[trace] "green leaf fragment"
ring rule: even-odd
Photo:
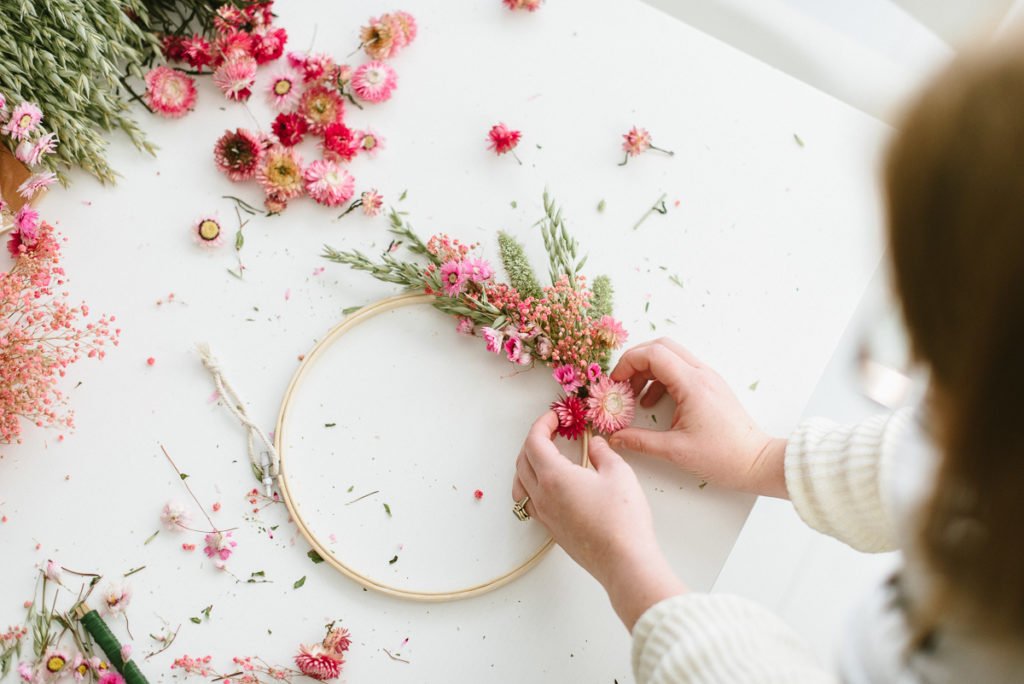
[[[358,306],[354,306],[348,307],[342,310],[342,314],[346,316],[356,312],[360,310],[364,306],[360,305]]]
[[[299,580],[295,581],[293,585],[293,589],[297,589],[302,587],[305,584],[306,580],[306,576],[302,576]]]
[[[315,549],[311,549],[307,554],[308,558],[315,564],[323,563],[324,559]]]
[[[397,562],[398,558],[398,557],[396,554],[393,558],[388,561],[388,564],[391,565],[395,564]]]
[[[392,512],[390,507],[388,503],[383,503],[383,507],[388,517],[392,517]]]
[[[756,391],[757,388],[759,384],[759,380],[756,380],[747,387],[751,391]]]
[[[606,207],[606,201],[602,198],[597,205],[597,210],[599,213],[603,213],[605,211]]]
[[[801,138],[798,134],[794,133],[793,137],[795,141],[801,148],[805,147],[804,141]]]
[[[147,545],[155,539],[158,535],[160,531],[161,530],[158,530],[153,533],[144,541],[144,545]]]

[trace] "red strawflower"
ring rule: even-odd
[[[219,64],[237,55],[244,54],[252,56],[253,46],[253,36],[247,32],[234,30],[230,32],[224,33],[219,36],[216,41],[214,50],[217,55],[216,64]]]
[[[208,40],[196,33],[193,37],[181,39],[182,53],[181,59],[185,61],[191,66],[199,70],[208,65],[213,64],[213,56],[212,47]]]
[[[219,169],[234,181],[248,180],[255,177],[256,171],[262,159],[265,145],[259,134],[240,128],[233,131],[228,131],[216,142],[214,152],[215,161]]]
[[[283,28],[274,28],[267,27],[255,30],[252,34],[252,55],[259,65],[278,59],[282,56],[287,39],[287,31]]]
[[[323,146],[326,157],[341,161],[349,162],[355,157],[359,150],[359,141],[354,132],[341,122],[336,122],[327,126],[324,131],[324,139]]]
[[[293,146],[302,142],[304,135],[308,132],[309,128],[308,123],[305,117],[297,113],[279,113],[272,124],[272,130],[275,135],[282,144],[289,147]]]
[[[184,47],[182,37],[175,35],[165,35],[162,39],[162,50],[165,57],[169,62],[175,62],[184,60]]]
[[[344,658],[340,652],[328,652],[320,643],[312,646],[301,646],[299,654],[295,656],[295,662],[302,674],[314,679],[322,681],[334,679],[340,675],[344,662]]]
[[[550,407],[557,415],[559,423],[557,429],[557,434],[571,440],[578,439],[586,429],[587,406],[577,395],[569,395],[552,403]]]
[[[504,123],[498,123],[491,128],[488,135],[490,142],[489,148],[499,155],[512,152],[515,157],[514,149],[518,144],[521,137],[521,131],[509,129]]]

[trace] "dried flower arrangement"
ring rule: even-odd
[[[520,244],[507,233],[499,233],[498,240],[508,283],[498,282],[490,263],[473,255],[477,245],[468,245],[440,233],[424,243],[396,211],[391,213],[391,231],[396,238],[376,262],[358,251],[339,251],[325,246],[324,258],[367,272],[378,279],[436,296],[434,307],[457,318],[457,332],[482,337],[488,352],[503,355],[516,366],[529,367],[539,362],[552,368],[554,377],[565,394],[550,406],[559,417],[559,434],[572,440],[580,437],[589,426],[603,433],[615,432],[631,423],[635,410],[634,395],[628,383],[612,381],[607,374],[612,351],[622,346],[628,337],[621,323],[612,317],[612,285],[607,276],[598,276],[589,287],[581,271],[587,258],[578,258],[578,244],[569,234],[560,210],[545,192],[541,232],[549,259],[550,286],[541,286]],[[403,243],[411,253],[426,260],[426,265],[400,259],[392,255]]]

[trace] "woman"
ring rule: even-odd
[[[844,427],[819,419],[806,420],[787,439],[771,438],[752,421],[723,380],[679,344],[664,339],[634,347],[622,356],[611,378],[630,381],[646,407],[666,396],[676,403],[672,427],[664,432],[630,428],[591,443],[592,470],[580,468],[561,456],[551,440],[558,421],[550,412],[533,426],[518,459],[512,498],[530,497],[525,511],[546,526],[561,546],[605,587],[612,605],[633,637],[633,663],[637,682],[829,682],[838,678],[815,662],[796,634],[765,609],[738,597],[692,593],[668,565],[655,539],[649,508],[632,470],[615,450],[620,448],[669,460],[719,486],[790,499],[806,523],[863,551],[903,550],[903,568],[863,604],[844,643],[839,679],[848,682],[1024,682],[1024,547],[1018,527],[1024,512],[1024,75],[1024,41],[1006,42],[958,60],[914,103],[889,152],[885,171],[890,267],[914,354],[931,375],[929,394],[923,406]]]

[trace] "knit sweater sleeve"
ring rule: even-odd
[[[809,649],[794,631],[768,610],[748,600],[732,595],[687,594],[663,600],[647,610],[634,626],[632,660],[636,684],[722,684],[736,682],[755,684],[835,684],[838,680],[818,665]]]
[[[790,499],[801,518],[812,528],[836,538],[860,551],[878,552],[896,549],[896,529],[889,500],[888,465],[897,440],[912,420],[912,409],[905,409],[895,413],[877,416],[851,426],[841,426],[827,420],[816,418],[803,421],[790,437],[785,456],[785,478]]]

